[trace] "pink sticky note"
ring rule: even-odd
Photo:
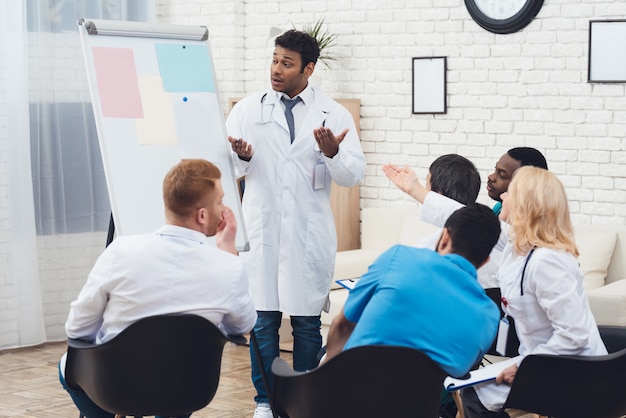
[[[143,118],[143,112],[137,74],[132,49],[124,48],[92,47],[92,51],[95,67],[98,89],[103,117],[120,118]]]

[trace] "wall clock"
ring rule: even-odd
[[[543,5],[544,0],[465,0],[465,4],[468,11],[473,20],[479,25],[488,31],[499,34],[506,34],[516,32],[527,26],[537,14]]]

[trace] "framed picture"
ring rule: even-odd
[[[626,82],[626,20],[591,20],[589,27],[589,46],[588,69],[588,82],[605,83],[621,83]]]
[[[412,63],[412,114],[437,113],[446,113],[447,109],[446,102],[446,57],[414,57]]]

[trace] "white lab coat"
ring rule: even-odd
[[[606,349],[602,341],[594,318],[590,310],[583,285],[583,276],[576,258],[571,254],[564,251],[544,248],[537,248],[529,260],[522,285],[522,271],[527,255],[517,255],[512,245],[508,245],[503,252],[503,259],[498,277],[502,292],[503,299],[507,302],[503,309],[509,315],[515,318],[516,330],[520,343],[520,363],[524,356],[531,354],[552,354],[589,356],[607,354]],[[499,410],[504,403],[510,390],[510,386],[506,384],[487,383],[475,387],[477,395],[485,407],[493,411]]]
[[[328,298],[334,267],[336,248],[336,231],[330,205],[331,180],[342,186],[350,187],[359,183],[364,176],[365,160],[352,116],[346,109],[313,87],[312,99],[306,104],[307,110],[301,126],[296,126],[295,142],[290,143],[288,126],[280,101],[280,94],[271,90],[252,95],[238,102],[228,117],[227,128],[229,136],[243,139],[252,145],[254,152],[250,162],[241,161],[234,152],[233,159],[237,177],[245,176],[245,190],[242,205],[243,216],[250,244],[250,251],[239,254],[248,270],[251,293],[257,310],[276,310],[292,315],[315,316],[328,307]],[[331,159],[321,154],[313,136],[313,130],[323,124],[337,135],[347,128],[350,130],[340,145],[338,154]],[[314,174],[317,165],[321,166],[317,170],[323,177],[324,188],[314,190]]]

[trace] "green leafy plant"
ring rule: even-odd
[[[326,29],[323,28],[325,19],[323,18],[318,19],[316,23],[312,25],[305,25],[302,30],[304,32],[308,34],[317,40],[320,50],[320,55],[319,60],[326,65],[327,68],[331,69],[330,63],[338,59],[330,50],[334,45],[335,47],[338,35],[331,33]]]

